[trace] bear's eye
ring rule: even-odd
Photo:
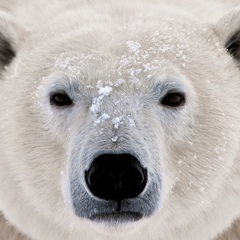
[[[176,107],[181,106],[185,104],[185,99],[184,94],[180,93],[176,93],[178,92],[174,93],[169,93],[162,99],[161,104],[166,105],[164,106]]]
[[[63,93],[54,93],[50,98],[51,105],[52,104],[60,107],[65,106],[69,106],[73,104],[73,102],[69,96],[67,95],[69,94]]]

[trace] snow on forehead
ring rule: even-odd
[[[139,84],[139,74],[143,74],[147,78],[151,77],[151,70],[162,67],[170,59],[176,59],[182,68],[186,67],[187,59],[187,53],[189,49],[189,44],[190,38],[194,31],[187,30],[179,26],[174,28],[171,25],[167,24],[161,28],[161,31],[155,31],[152,33],[145,34],[141,33],[134,36],[131,33],[131,38],[124,36],[119,37],[105,46],[99,47],[99,49],[92,49],[92,52],[78,53],[61,53],[55,60],[55,69],[56,69],[65,75],[72,77],[85,75],[92,76],[96,69],[102,68],[102,76],[98,76],[108,81],[114,82],[119,85],[120,83],[127,82],[131,84],[129,85]],[[166,54],[172,54],[171,58]]]
[[[140,44],[137,42],[135,42],[131,40],[132,41],[127,41],[126,43],[128,47],[130,52],[135,52],[139,51],[140,47],[141,49],[141,44]]]

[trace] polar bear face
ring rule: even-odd
[[[238,69],[226,50],[221,38],[213,30],[191,22],[183,17],[179,23],[172,19],[161,22],[160,26],[132,33],[132,30],[118,29],[114,32],[114,26],[107,31],[100,28],[87,31],[74,30],[70,33],[62,33],[62,37],[38,38],[43,33],[37,33],[29,38],[19,50],[16,57],[3,74],[4,80],[0,87],[4,90],[2,107],[3,111],[1,133],[5,148],[1,150],[8,160],[12,175],[18,181],[26,199],[26,207],[37,206],[38,211],[53,220],[69,226],[67,220],[71,219],[74,228],[78,228],[79,219],[91,223],[95,227],[116,226],[126,228],[140,222],[145,223],[158,220],[160,226],[166,226],[170,220],[173,228],[205,211],[218,195],[222,185],[227,179],[238,150],[239,138],[239,114],[236,110],[240,103],[233,105],[238,94],[236,89]]]

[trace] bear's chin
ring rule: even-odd
[[[115,226],[121,224],[125,224],[129,222],[135,222],[141,219],[143,216],[141,213],[137,212],[125,211],[127,212],[106,212],[94,214],[89,217],[89,219],[95,222],[103,223],[107,223],[107,225]]]

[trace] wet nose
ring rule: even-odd
[[[130,154],[103,154],[94,159],[89,169],[85,173],[85,177],[87,185],[91,193],[95,196],[102,199],[107,200],[112,200],[119,201],[125,199],[131,198],[135,198],[140,195],[143,191],[146,185],[147,181],[147,170],[142,167],[138,159]]]

